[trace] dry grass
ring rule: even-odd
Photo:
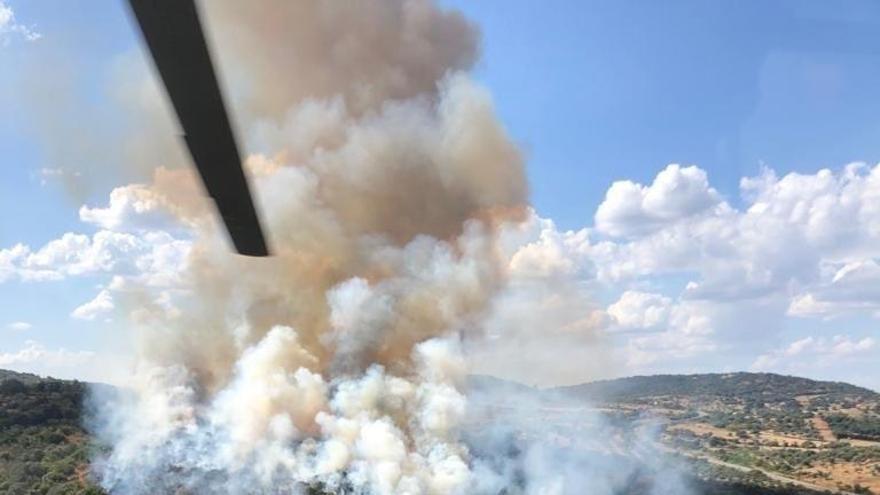
[[[809,404],[813,398],[818,397],[825,394],[809,394],[807,395],[801,395],[795,396],[795,399],[800,405],[805,406],[809,405]]]
[[[684,422],[669,426],[669,430],[683,430],[690,431],[697,435],[702,435],[709,434],[715,437],[729,440],[735,437],[735,432],[724,428],[719,428],[708,424],[695,422]]]
[[[837,441],[837,438],[826,421],[820,416],[817,415],[812,418],[812,423],[814,428],[816,429],[820,436],[824,441],[831,442]]]
[[[857,439],[847,439],[844,441],[855,447],[880,447],[880,441],[865,440]]]
[[[817,464],[812,468],[803,472],[806,476],[804,478],[815,484],[830,488],[836,488],[840,482],[847,485],[858,484],[869,489],[875,493],[880,493],[880,474],[877,474],[880,467],[880,463],[863,463],[841,462],[833,464],[829,463]],[[820,472],[831,474],[829,480],[815,475]]]

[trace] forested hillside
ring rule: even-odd
[[[49,379],[42,379],[34,375],[17,373],[0,370],[0,493],[11,495],[42,494],[98,494],[102,492],[90,484],[87,477],[87,469],[89,442],[87,433],[82,426],[83,401],[86,385],[80,382]]]
[[[821,395],[827,397],[840,397],[847,396],[872,400],[879,398],[876,392],[849,384],[838,382],[816,381],[811,379],[767,373],[729,373],[723,374],[671,375],[639,376],[611,380],[599,381],[567,387],[560,387],[552,390],[574,397],[606,401],[632,400],[647,397],[672,396],[701,396],[734,397],[747,401],[771,401],[790,400],[797,396],[810,395]]]

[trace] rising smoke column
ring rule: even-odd
[[[203,6],[243,135],[255,153],[247,164],[274,256],[265,260],[234,256],[205,205],[192,199],[200,190],[189,172],[159,169],[152,184],[137,189],[146,203],[171,215],[193,240],[185,267],[159,295],[151,284],[135,278],[114,280],[138,330],[137,368],[126,391],[102,403],[94,425],[111,450],[94,463],[102,484],[113,493],[300,493],[307,485],[366,493],[471,493],[475,483],[470,454],[458,435],[467,404],[461,390],[466,371],[459,337],[479,330],[494,295],[503,287],[505,270],[496,245],[498,226],[525,218],[526,190],[521,157],[494,115],[490,99],[465,73],[476,58],[477,33],[462,17],[420,0],[379,0],[359,2],[206,2]]]

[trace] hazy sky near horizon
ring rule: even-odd
[[[440,1],[441,6],[460,10],[482,33],[482,51],[473,74],[492,94],[500,119],[525,152],[534,214],[510,263],[514,278],[573,281],[579,289],[570,309],[600,333],[615,364],[601,372],[589,366],[573,380],[653,373],[769,371],[845,381],[880,389],[880,121],[880,47],[875,34],[880,26],[880,4],[871,1],[683,0],[504,2]],[[129,73],[151,76],[121,1],[0,1],[0,368],[109,381],[127,365],[128,325],[114,303],[113,277],[120,271],[173,270],[177,257],[156,251],[155,236],[117,236],[130,213],[122,197],[110,198],[113,188],[146,178],[112,173],[88,160],[119,158],[93,138],[117,139],[121,129],[137,124],[115,90]],[[552,367],[553,355],[536,357],[530,368]],[[537,332],[558,320],[539,316],[533,316]],[[74,161],[79,175],[67,172]]]

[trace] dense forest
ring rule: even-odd
[[[880,418],[874,417],[858,417],[841,414],[829,414],[824,416],[829,426],[838,438],[845,438],[880,441]]]
[[[100,490],[90,484],[88,478],[89,441],[87,433],[82,426],[83,397],[87,386],[81,382],[49,379],[41,379],[33,375],[4,372],[0,376],[0,494],[16,495],[39,494],[101,494]]]

